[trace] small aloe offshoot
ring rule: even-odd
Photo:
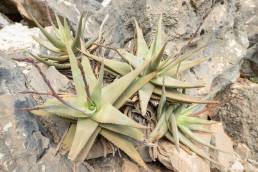
[[[80,48],[80,40],[83,36],[85,19],[85,13],[83,13],[80,17],[77,28],[75,36],[71,35],[72,32],[69,26],[66,18],[64,18],[63,23],[61,21],[57,14],[55,16],[57,24],[57,26],[56,27],[53,23],[52,27],[53,29],[51,33],[50,33],[44,28],[39,23],[31,14],[31,17],[46,39],[45,41],[44,39],[37,37],[33,36],[33,39],[37,42],[43,47],[47,49],[50,53],[50,55],[46,55],[40,54],[36,55],[32,54],[33,57],[39,61],[49,66],[54,66],[58,69],[69,69],[70,67],[68,54],[65,41],[67,35],[70,35],[69,39],[72,43],[72,49],[73,53],[78,54],[78,48]],[[86,43],[86,48],[90,47],[97,39],[98,38],[93,38]]]
[[[159,104],[157,112],[158,123],[154,129],[150,134],[148,140],[150,142],[154,142],[164,137],[165,137],[170,141],[175,144],[177,150],[179,150],[180,143],[188,147],[192,151],[201,157],[219,165],[220,163],[212,159],[199,147],[195,143],[205,146],[214,150],[220,151],[226,153],[226,151],[219,149],[203,140],[197,136],[195,132],[212,133],[206,126],[216,123],[215,121],[210,121],[193,115],[199,112],[205,105],[196,104],[186,107],[183,105],[172,105],[166,102],[166,92],[163,86],[162,95]]]
[[[105,59],[104,62],[105,68],[109,71],[115,74],[123,76],[129,72],[133,67],[133,69],[145,63],[149,63],[145,70],[141,73],[141,76],[145,76],[151,73],[155,72],[157,74],[151,78],[150,82],[145,83],[138,91],[139,95],[141,111],[142,114],[145,115],[147,110],[147,106],[150,99],[153,93],[160,95],[163,93],[161,88],[163,84],[162,81],[165,80],[164,85],[167,91],[167,96],[170,101],[177,101],[189,103],[212,103],[213,101],[200,100],[196,98],[190,97],[179,92],[177,89],[196,88],[203,87],[203,84],[195,84],[187,82],[181,81],[176,78],[177,74],[203,62],[208,58],[199,58],[195,60],[187,60],[194,53],[198,52],[200,49],[194,51],[185,55],[181,56],[174,60],[171,58],[163,59],[166,43],[162,39],[162,16],[159,21],[157,32],[154,40],[149,48],[145,40],[144,39],[142,31],[135,20],[136,29],[137,37],[137,45],[136,54],[130,53],[123,49],[118,49],[116,50],[121,57],[127,61],[127,63],[108,59]],[[101,61],[100,57],[93,55],[86,51],[82,51],[85,55],[94,60]]]
[[[61,144],[60,148],[62,148],[69,152],[68,157],[74,161],[84,161],[86,158],[97,136],[100,134],[123,151],[137,163],[147,169],[147,167],[134,146],[132,140],[143,141],[144,139],[144,135],[140,130],[140,128],[145,128],[145,126],[139,124],[119,111],[114,102],[124,93],[126,89],[130,88],[130,85],[140,74],[145,69],[146,65],[139,66],[134,70],[104,87],[102,86],[103,82],[104,67],[103,62],[100,70],[98,80],[96,77],[91,68],[90,63],[87,57],[82,57],[80,64],[73,51],[73,45],[69,38],[69,34],[65,38],[67,50],[71,67],[72,74],[75,86],[76,94],[72,95],[70,94],[66,94],[61,98],[66,102],[65,104],[60,100],[53,98],[48,99],[44,104],[36,106],[35,108],[31,109],[31,112],[37,115],[49,116],[50,115],[56,115],[60,117],[69,119],[76,122],[76,124],[72,124],[65,136]]]

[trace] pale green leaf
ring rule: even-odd
[[[82,56],[82,58],[81,63],[85,74],[86,74],[85,78],[89,87],[90,92],[91,94],[94,88],[97,83],[97,80],[91,66],[90,62],[86,56]],[[85,46],[85,44],[82,40],[81,43],[81,49],[84,51],[86,51]]]
[[[203,158],[209,160],[209,161],[218,165],[220,166],[222,165],[218,162],[212,159],[205,153],[204,152],[201,148],[198,147],[194,144],[180,132],[179,131],[179,136],[180,142],[181,142],[185,145],[191,150],[198,155]]]
[[[205,127],[198,124],[193,124],[191,125],[187,125],[187,127],[191,130],[195,131],[200,132],[210,133],[211,135],[212,131]]]
[[[111,105],[109,104],[105,105],[102,106],[102,107],[97,113],[92,116],[92,119],[100,123],[111,124],[123,125],[138,128],[146,128],[146,127],[136,122],[130,118],[125,115],[117,109]]]
[[[73,79],[75,85],[76,95],[77,93],[79,100],[77,101],[82,101],[86,102],[87,100],[87,96],[85,88],[85,85],[83,81],[83,77],[80,70],[78,66],[78,62],[71,48],[71,42],[68,42],[66,46],[67,48],[68,56],[69,54],[69,59],[71,66],[72,73]]]
[[[72,96],[70,97],[66,97],[62,99],[77,109],[79,109],[80,111],[73,109],[65,105],[61,102],[58,100],[54,98],[48,99],[47,100],[44,104],[36,106],[36,108],[38,108],[41,110],[34,110],[30,112],[37,114],[41,113],[42,110],[55,115],[65,118],[73,119],[76,118],[85,118],[91,115],[95,112],[95,110],[91,110],[93,111],[87,109],[84,104],[77,101],[77,97],[76,96]],[[86,115],[87,113],[88,115],[88,116]],[[85,112],[83,113],[81,112]]]
[[[166,102],[166,98],[165,87],[163,84],[162,88],[162,92],[161,97],[159,103],[159,105],[157,111],[157,116],[158,120],[159,120],[164,109],[165,104]]]
[[[68,156],[71,160],[76,161],[79,155],[89,140],[90,138],[94,133],[98,126],[98,123],[90,119],[80,119],[77,121],[77,125],[75,134],[74,139],[72,144],[71,149]]]
[[[203,119],[199,117],[182,116],[181,116],[182,117],[178,118],[178,123],[181,124],[199,124],[208,125],[216,123],[216,121],[211,121],[204,119]]]
[[[104,65],[102,62],[99,74],[99,76],[97,84],[95,86],[91,95],[92,100],[93,100],[97,107],[97,109],[99,109],[101,105],[101,101],[102,97],[101,98],[102,92],[102,88],[104,76]]]
[[[133,94],[134,94],[146,84],[153,78],[157,75],[156,74],[154,71],[153,73],[151,73],[147,75],[141,77],[136,80],[123,92],[121,96],[119,96],[119,97],[114,104],[115,107],[120,108],[124,105],[129,98],[133,96]]]
[[[114,60],[106,59],[104,59],[104,64],[107,69],[112,72],[113,72],[122,76],[125,75],[131,71],[131,68],[129,64],[122,62]],[[81,50],[81,51],[83,54],[91,59],[95,60],[99,62],[101,62],[103,59],[102,58],[95,55],[91,54],[87,51],[85,51]]]
[[[175,115],[173,114],[175,113],[171,113],[170,118],[171,132],[172,130],[173,137],[175,141],[175,143],[174,141],[177,150],[179,151],[179,142],[178,129]]]
[[[147,167],[146,165],[137,151],[133,144],[126,139],[121,136],[121,135],[113,133],[107,130],[103,130],[105,129],[101,130],[100,134],[106,138],[108,140],[119,148],[124,152],[133,160],[141,166],[147,169]]]
[[[102,127],[108,130],[124,135],[132,138],[139,141],[143,141],[144,139],[144,135],[139,129],[131,127],[119,125],[109,124],[101,124],[101,128]]]
[[[55,47],[49,42],[35,36],[32,36],[33,39],[43,47],[44,47],[49,50],[54,52],[59,53],[61,52],[61,50]]]
[[[34,22],[46,38],[57,48],[63,50],[65,50],[65,45],[59,40],[54,36],[47,32],[39,23],[35,18],[36,17],[32,16],[28,11],[28,13]]]
[[[137,68],[126,75],[125,75],[108,85],[103,88],[102,103],[104,104],[108,103],[113,104],[119,97],[129,86],[138,76],[145,68],[147,64],[147,63]]]
[[[198,58],[194,60],[189,60],[185,61],[187,60],[181,62],[180,65],[180,69],[179,67],[178,73],[180,73],[191,68],[200,64],[204,62],[205,60],[206,62],[208,58],[206,57],[200,57],[202,58]],[[174,67],[173,67],[165,73],[168,75],[172,76],[176,76],[177,69],[175,65]]]
[[[164,136],[168,130],[168,127],[166,121],[166,116],[167,110],[168,109],[164,110],[159,120],[158,121],[158,122],[154,129],[150,134],[149,136],[149,140],[150,142],[154,142],[154,141],[158,140]]]
[[[217,150],[221,152],[227,152],[225,151],[220,149],[206,142],[197,136],[190,130],[186,127],[182,125],[177,126],[179,127],[182,132],[182,134],[183,132],[185,136],[188,137],[198,143],[212,149]]]
[[[199,103],[203,104],[210,103],[217,103],[217,101],[201,100],[200,99],[189,96],[186,95],[178,92],[179,91],[166,90],[166,96],[171,102],[171,100],[183,102],[188,103]],[[160,95],[162,94],[162,90],[161,89],[156,87],[154,91],[154,93]]]
[[[67,132],[64,137],[64,138],[61,143],[60,148],[61,149],[65,152],[68,152],[71,148],[73,142],[76,129],[76,125],[74,124],[72,124],[69,128]]]
[[[136,53],[137,57],[143,58],[147,55],[148,51],[148,47],[143,35],[142,30],[139,26],[135,18],[134,19],[136,29],[137,39],[137,48]]]
[[[88,156],[91,149],[97,138],[97,137],[99,134],[101,130],[100,126],[99,128],[98,126],[92,135],[89,139],[85,146],[84,147],[81,151],[79,155],[78,156],[76,161],[82,162],[86,159],[87,159]]]
[[[152,94],[154,89],[156,88],[152,85],[153,84],[148,83],[146,84],[138,91],[139,95],[139,99],[141,111],[142,115],[145,115],[147,111],[147,107]]]
[[[135,68],[144,64],[144,60],[142,58],[135,56],[132,54],[128,52],[124,49],[117,49],[118,54],[124,59],[131,65]]]
[[[39,57],[46,60],[51,60],[59,62],[65,62],[70,58],[66,55],[62,55],[64,56],[59,55],[55,56],[44,55],[38,54]]]
[[[197,88],[204,87],[204,84],[196,84],[188,82],[178,80],[166,75],[165,76],[161,76],[157,77],[150,81],[154,84],[158,86],[162,86],[163,84],[163,77],[164,79],[164,86],[167,88]]]
[[[82,13],[82,15],[81,15],[78,23],[76,35],[73,41],[72,46],[72,50],[76,49],[75,48],[80,46],[80,39],[83,39],[81,36],[83,32],[83,23],[85,22],[83,22],[85,14],[86,13]]]
[[[154,50],[158,52],[155,53],[156,52],[152,52],[155,54],[151,54],[153,55],[151,61],[150,68],[149,66],[149,71],[152,71],[157,70],[160,63],[163,57],[163,54],[166,46],[166,42],[164,45],[161,45],[161,49],[157,50]],[[155,43],[154,45],[156,45]]]
[[[53,66],[57,69],[68,69],[70,68],[70,64],[68,63],[66,63],[60,64],[53,61],[47,60],[31,53],[30,54],[31,56],[40,62],[41,62],[49,66]]]

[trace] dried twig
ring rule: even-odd
[[[51,85],[49,81],[43,73],[39,66],[37,64],[33,59],[25,58],[13,58],[13,60],[15,60],[19,62],[26,62],[32,64],[38,71],[41,76],[48,87],[50,91],[50,95],[54,97],[66,106],[72,109],[80,112],[86,115],[86,116],[90,116],[84,112],[83,111],[79,109],[74,107],[68,103],[63,100],[55,91]]]

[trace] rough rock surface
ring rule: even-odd
[[[32,38],[32,35],[37,35],[39,34],[39,30],[36,28],[30,29],[26,26],[23,26],[23,25],[19,23],[14,23],[16,24],[9,25],[0,30],[0,45],[1,43],[0,51],[2,51],[8,54],[11,54],[15,52],[13,51],[18,51],[21,53],[19,54],[26,52],[26,51],[30,51],[36,53],[39,51],[39,47],[36,43]]]
[[[257,123],[258,119],[257,120],[258,108],[257,110],[258,102],[258,96],[254,96],[258,94],[258,85],[246,79],[241,79],[235,83],[226,88],[226,89],[217,96],[221,100],[221,104],[214,113],[215,115],[215,119],[219,119],[223,122],[226,132],[237,142],[245,143],[251,150],[252,158],[258,160],[258,144],[257,146],[258,138],[258,127]]]
[[[66,158],[59,155],[54,158],[54,148],[50,146],[50,139],[42,134],[42,127],[38,119],[22,109],[33,106],[34,100],[29,96],[18,94],[18,92],[23,91],[27,89],[25,82],[26,79],[21,70],[14,62],[9,59],[9,57],[1,53],[0,56],[0,90],[1,94],[0,101],[1,117],[0,128],[1,132],[0,136],[0,171],[6,172],[12,171],[29,172],[27,171],[38,172],[44,171],[48,172],[57,171],[72,171],[72,165]]]
[[[184,150],[180,148],[180,152],[177,151],[174,145],[167,141],[162,141],[159,143],[159,147],[158,149],[159,153],[158,156],[158,160],[163,164],[169,169],[178,172],[197,172],[202,171],[209,172],[210,170],[210,165],[204,160],[195,154],[190,154]]]
[[[77,22],[80,12],[87,11],[90,13],[86,23],[86,37],[91,37],[98,29],[105,16],[109,14],[109,18],[104,28],[105,33],[104,37],[107,44],[112,42],[112,46],[117,47],[127,46],[128,43],[133,40],[134,34],[134,28],[132,22],[133,16],[137,19],[144,31],[146,39],[150,41],[153,35],[153,27],[155,31],[156,22],[162,10],[163,14],[163,21],[165,28],[165,32],[169,43],[166,51],[168,55],[176,54],[188,41],[200,25],[202,25],[196,37],[198,46],[208,43],[208,46],[202,51],[194,56],[193,58],[205,55],[210,57],[210,60],[188,71],[181,76],[183,80],[195,81],[198,80],[207,83],[206,87],[201,89],[195,89],[187,92],[192,95],[205,95],[209,93],[211,97],[218,91],[238,78],[239,74],[240,62],[244,55],[248,46],[247,35],[245,31],[243,18],[240,13],[242,8],[238,0],[223,1],[203,0],[202,1],[190,0],[179,1],[169,0],[158,1],[154,0],[106,0],[102,1],[96,0],[64,0],[60,1],[56,0],[47,0],[43,2],[42,0],[30,0],[29,9],[36,11],[35,15],[39,20],[48,18],[46,16],[44,5],[46,5],[61,15],[65,16],[74,24]],[[38,47],[33,41],[30,36],[34,34],[38,34],[38,29],[29,29],[19,24],[4,27],[0,32],[0,50],[10,55],[15,51],[19,51],[21,55],[22,50],[39,51]],[[42,140],[43,146],[34,146],[37,152],[34,156],[45,155],[39,158],[39,163],[32,163],[33,167],[57,171],[58,166],[63,167],[62,171],[71,171],[72,167],[70,162],[62,156],[54,158],[52,154],[53,150],[51,146],[51,141],[42,135],[39,129],[35,129],[38,137],[34,139],[38,141]],[[24,11],[24,1],[16,1],[19,10]],[[14,90],[5,86],[8,82],[4,80],[3,87],[0,85],[0,90]],[[115,158],[107,158],[107,161],[117,165]],[[38,127],[37,120],[29,114],[28,120],[33,120],[36,122],[35,126]],[[106,168],[107,164],[101,161],[98,163]],[[86,167],[82,164],[82,170],[86,171]],[[98,167],[97,160],[93,166]],[[15,116],[15,113],[6,113]],[[37,7],[42,8],[37,11]],[[41,163],[45,165],[39,167]],[[114,169],[110,167],[110,172]],[[30,71],[22,71],[26,73]],[[30,168],[30,163],[27,167]],[[25,16],[27,15],[20,12]]]
[[[11,20],[6,16],[4,14],[0,13],[0,29],[1,29],[6,26],[10,24],[11,24]]]

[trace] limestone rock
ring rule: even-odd
[[[176,148],[171,142],[165,141],[162,140],[159,144],[158,152],[159,150],[158,156],[158,160],[169,169],[178,172],[196,172],[203,171],[208,172],[210,171],[210,167],[208,162],[204,160],[195,154],[193,153],[192,155],[182,149],[181,148],[179,153],[176,149]]]
[[[1,29],[6,26],[12,23],[10,19],[6,16],[4,14],[0,13],[0,29]]]
[[[217,96],[221,103],[220,105],[214,113],[215,117],[214,118],[222,121],[226,132],[229,136],[233,138],[233,140],[239,143],[245,143],[251,150],[252,158],[258,161],[258,147],[257,143],[258,133],[257,123],[258,119],[257,120],[258,108],[257,110],[258,102],[258,96],[254,96],[258,94],[258,85],[246,79],[240,79],[233,84],[232,84],[219,94]]]
[[[231,172],[244,172],[244,168],[242,164],[239,162],[237,161],[234,163],[233,164],[228,171]]]
[[[213,158],[219,162],[223,167],[217,167],[221,170],[227,170],[236,159],[236,158],[234,155],[233,143],[230,137],[224,132],[223,125],[222,123],[219,123],[211,125],[210,129],[212,132],[212,136],[211,143],[215,145],[218,148],[227,152],[229,153],[219,152],[221,151],[216,151],[216,156],[213,156]]]
[[[235,150],[236,152],[240,157],[242,161],[248,161],[246,160],[250,157],[251,153],[250,149],[244,144],[239,143],[236,147]]]
[[[5,27],[0,30],[0,51],[4,52],[7,54],[13,54],[14,52],[19,50],[20,54],[27,52],[25,51],[30,51],[36,53],[39,51],[38,44],[32,39],[32,35],[37,35],[39,34],[39,30],[36,28],[31,29],[19,23],[15,23],[15,24],[5,26]]]

